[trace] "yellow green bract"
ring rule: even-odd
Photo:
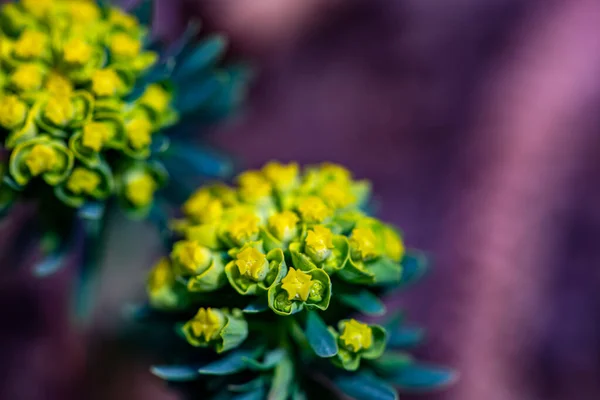
[[[223,299],[231,299],[229,304],[242,309],[250,303],[264,304],[264,309],[281,316],[289,316],[305,310],[320,312],[327,310],[331,302],[336,301],[335,290],[346,293],[359,293],[365,286],[374,287],[391,286],[400,283],[404,248],[400,234],[392,227],[368,215],[364,210],[370,187],[368,182],[354,180],[351,173],[341,166],[329,163],[301,168],[295,163],[270,162],[261,169],[243,172],[235,180],[237,186],[228,186],[222,183],[205,186],[196,191],[182,207],[183,218],[173,221],[172,227],[178,237],[173,246],[168,262],[161,260],[151,276],[165,278],[153,280],[148,292],[151,302],[177,310],[187,297],[193,306],[195,298],[205,299],[197,305],[213,306]],[[383,343],[381,330],[350,319],[331,334],[338,338],[341,357],[338,361],[348,370],[357,367],[361,356],[367,358],[380,353]],[[198,315],[186,325],[185,336],[192,345],[209,345],[219,325],[224,321],[202,308]]]
[[[134,17],[117,8],[100,6],[93,0],[24,0],[0,6],[0,126],[5,148],[11,152],[10,178],[23,189],[32,180],[40,178],[53,187],[58,198],[70,206],[78,207],[90,200],[102,200],[118,192],[126,208],[142,213],[149,208],[155,192],[163,182],[159,173],[143,165],[148,158],[154,134],[178,119],[172,104],[172,94],[167,83],[152,83],[132,94],[136,83],[157,61],[159,55],[146,49],[147,31]]]

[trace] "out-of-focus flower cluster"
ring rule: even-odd
[[[155,52],[146,50],[147,30],[132,16],[117,8],[102,6],[91,0],[23,0],[0,7],[0,125],[4,146],[10,153],[8,165],[4,172],[4,191],[34,191],[33,197],[41,197],[48,186],[61,201],[72,207],[79,207],[88,201],[101,201],[117,193],[126,209],[142,215],[150,208],[156,190],[165,182],[166,175],[159,163],[149,161],[154,133],[177,121],[177,114],[172,106],[172,92],[167,83],[153,83],[140,88],[139,79],[159,58]]]

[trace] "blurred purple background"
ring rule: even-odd
[[[212,143],[236,155],[245,166],[256,167],[271,159],[316,162],[329,160],[346,164],[359,177],[372,180],[381,216],[404,229],[407,244],[430,252],[435,263],[428,280],[393,301],[408,311],[412,321],[425,325],[430,335],[420,354],[427,360],[452,365],[461,371],[461,381],[446,392],[418,398],[459,400],[597,400],[600,396],[600,187],[600,3],[596,0],[406,0],[252,0],[190,1],[160,0],[158,34],[172,38],[185,27],[185,19],[195,15],[204,19],[206,30],[227,32],[231,37],[233,58],[247,58],[257,66],[257,75],[244,113],[209,136]],[[41,284],[24,276],[2,281],[0,317],[5,322],[0,332],[2,399],[175,399],[147,371],[144,360],[121,359],[107,371],[91,367],[106,353],[101,337],[109,335],[119,323],[121,305],[143,295],[142,275],[154,257],[147,249],[159,247],[150,228],[119,220],[121,227],[111,238],[94,332],[83,336],[69,330],[64,308],[68,271]],[[100,344],[96,355],[83,351],[86,339]],[[0,235],[2,247],[10,246],[9,238]]]

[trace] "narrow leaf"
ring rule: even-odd
[[[152,374],[160,378],[168,381],[179,382],[186,382],[196,380],[200,375],[198,372],[198,366],[190,365],[160,365],[158,366],[152,366],[150,370]]]
[[[223,53],[227,45],[227,39],[221,35],[215,35],[205,39],[200,43],[177,64],[172,77],[177,81],[183,81],[188,77],[196,75],[212,65],[216,64]]]
[[[304,332],[309,343],[312,348],[317,355],[324,358],[328,357],[332,357],[338,353],[338,346],[335,338],[317,312],[313,311],[308,311],[307,314],[306,323]]]
[[[422,364],[416,364],[403,369],[396,374],[388,378],[392,383],[403,390],[420,392],[425,391],[437,390],[453,384],[458,378],[458,373],[452,369]]]
[[[271,388],[268,394],[267,400],[286,400],[288,397],[288,392],[294,376],[294,372],[292,360],[286,356],[280,361],[275,369]]]
[[[402,268],[402,272],[400,286],[406,286],[410,285],[420,280],[424,276],[428,269],[427,257],[423,253],[413,250],[408,250],[401,261]]]
[[[220,359],[202,367],[198,371],[199,373],[205,375],[228,375],[240,372],[247,368],[247,359],[255,357],[253,352],[246,350],[237,350],[239,351],[232,352]]]
[[[365,373],[358,373],[356,374],[341,375],[334,379],[334,383],[343,393],[356,400],[398,400],[398,395],[395,389],[387,383],[371,374]]]
[[[419,327],[401,326],[396,328],[389,331],[388,340],[388,346],[392,348],[411,348],[416,346],[423,341],[425,334],[425,330]]]
[[[382,301],[374,294],[364,288],[358,292],[352,293],[339,293],[337,297],[339,298],[342,303],[364,314],[372,316],[379,316],[385,314],[386,308]]]

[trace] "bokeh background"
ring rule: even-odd
[[[404,229],[407,245],[427,250],[435,264],[427,280],[391,301],[393,306],[407,309],[411,320],[425,326],[430,334],[419,354],[427,360],[452,365],[461,371],[461,380],[446,392],[416,397],[425,400],[591,400],[600,399],[600,93],[600,1],[591,0],[158,0],[156,35],[175,38],[190,18],[202,18],[206,32],[226,32],[231,40],[230,58],[250,61],[256,69],[245,110],[239,116],[205,136],[211,144],[234,155],[242,166],[257,167],[271,159],[309,163],[329,160],[346,164],[358,177],[372,180],[380,216]],[[69,269],[43,282],[12,272],[0,282],[0,398],[16,400],[74,399],[175,400],[147,371],[149,361],[139,354],[123,352],[111,339],[123,321],[122,306],[143,297],[144,274],[160,251],[158,241],[150,226],[128,222],[116,215],[99,296],[92,332],[78,333],[69,327],[66,290],[72,278]],[[15,218],[3,223],[0,251],[13,245],[12,230],[20,221]],[[8,272],[17,261],[0,257]],[[28,263],[26,253],[17,262]]]

